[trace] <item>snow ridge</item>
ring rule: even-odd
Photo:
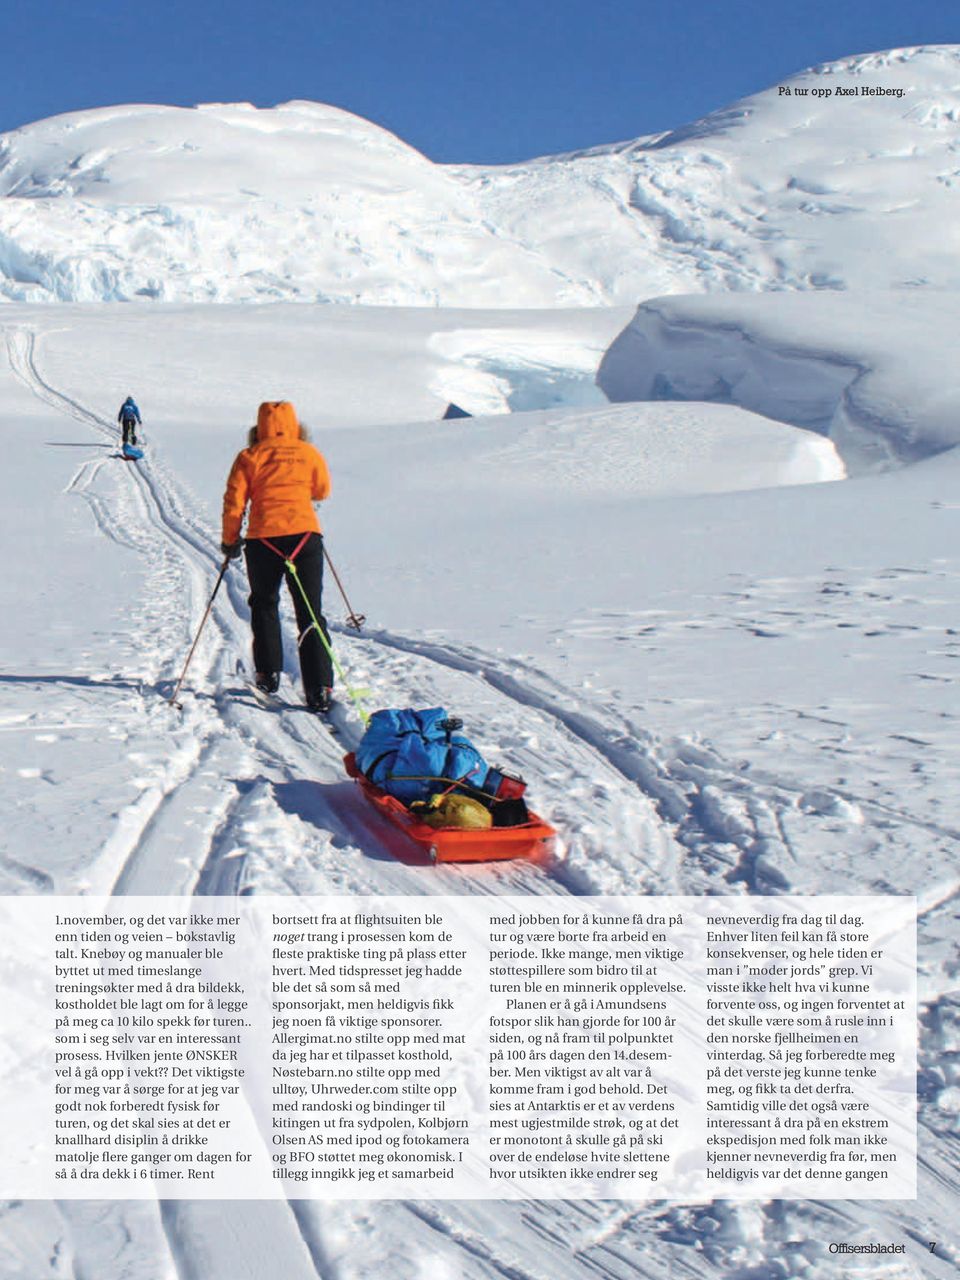
[[[685,400],[729,403],[830,437],[853,475],[922,460],[960,444],[960,395],[943,377],[938,348],[940,335],[956,313],[957,294],[940,290],[907,294],[749,296],[665,298],[645,303],[602,358],[597,383],[611,401]]]

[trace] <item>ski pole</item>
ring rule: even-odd
[[[177,699],[191,661],[205,625],[211,612],[214,601],[227,570],[231,557],[226,555],[223,561],[214,587],[208,602],[202,619],[192,644],[176,687],[169,700],[171,705],[182,711],[182,706]]]
[[[324,544],[323,550],[325,559],[336,582],[348,611],[347,624],[359,631],[365,622],[365,615],[355,613],[352,609],[339,576]]]

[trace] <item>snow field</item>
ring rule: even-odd
[[[54,492],[57,516],[31,531],[31,564],[52,581],[68,580],[79,607],[24,614],[23,626],[63,630],[51,684],[28,662],[18,699],[35,744],[3,774],[21,803],[24,767],[48,772],[45,795],[20,817],[30,855],[15,891],[112,886],[116,892],[493,892],[862,890],[922,891],[926,1039],[923,1046],[924,1207],[848,1208],[852,1229],[927,1232],[953,1199],[950,1043],[957,1024],[950,980],[951,853],[959,826],[941,768],[951,760],[952,557],[930,566],[929,548],[951,516],[950,469],[933,465],[849,482],[708,493],[701,490],[790,478],[802,436],[723,406],[666,405],[542,411],[513,418],[387,425],[441,407],[433,392],[438,368],[456,368],[432,343],[437,317],[398,316],[402,338],[383,313],[320,314],[313,331],[306,311],[96,312],[23,310],[8,327],[7,436],[36,489],[5,479],[8,510],[34,510]],[[362,637],[347,632],[332,583],[325,598],[350,679],[375,691],[375,703],[446,704],[463,716],[484,752],[526,773],[535,806],[562,828],[563,846],[543,865],[428,868],[402,856],[342,772],[340,757],[353,732],[344,713],[339,741],[294,705],[295,669],[290,631],[283,707],[265,712],[242,682],[248,647],[243,574],[232,567],[192,669],[182,717],[164,705],[216,576],[217,506],[225,472],[254,410],[257,344],[265,354],[315,352],[295,394],[334,470],[335,495],[321,515],[353,603],[371,618]],[[833,1275],[818,1243],[834,1228],[812,1208],[641,1206],[632,1216],[595,1206],[502,1207],[412,1203],[372,1218],[367,1207],[294,1204],[257,1228],[294,1276],[303,1265],[350,1280],[385,1255],[413,1274],[417,1259],[445,1258],[464,1275],[632,1274],[652,1245],[684,1265],[691,1249],[715,1271],[787,1257],[787,1274]],[[184,1275],[256,1275],[260,1257],[231,1209],[164,1208],[165,1265]],[[146,415],[147,460],[137,469],[112,458],[114,402],[134,390]],[[132,687],[116,689],[126,664],[104,664],[91,627],[111,632],[136,673]],[[64,1243],[95,1273],[102,1257],[87,1236],[71,1230]],[[572,316],[547,325],[546,348],[561,325],[592,343],[596,322]],[[65,663],[77,639],[90,671],[74,694]],[[95,773],[74,778],[73,761],[96,742]],[[723,455],[724,435],[752,460],[738,471]],[[667,424],[673,420],[689,442],[682,468]],[[630,465],[630,433],[645,444],[648,466]],[[114,365],[122,378],[105,407],[101,389]],[[86,540],[64,542],[61,530],[79,517]],[[918,770],[916,737],[941,765]],[[70,862],[61,835],[81,825]],[[813,470],[832,456],[814,437]],[[489,316],[476,349],[490,352]],[[583,1221],[573,1252],[568,1224]],[[67,728],[84,712],[90,731]],[[443,319],[463,333],[465,316]]]
[[[370,428],[348,437],[340,430],[320,440],[347,489],[356,488],[356,538],[370,546],[360,557],[382,592],[383,571],[401,573],[405,562],[421,564],[427,594],[448,590],[450,568],[435,558],[436,530],[430,522],[410,530],[414,537],[395,567],[383,563],[381,527],[365,516],[371,496],[388,529],[404,524],[403,509],[419,489],[427,512],[452,475],[459,493],[472,499],[460,538],[468,541],[470,524],[488,527],[488,496],[499,488],[498,475],[514,478],[518,492],[493,499],[544,509],[545,494],[565,494],[564,501],[629,496],[657,491],[762,482],[796,475],[797,459],[810,441],[815,447],[807,464],[810,477],[825,473],[817,439],[778,427],[769,434],[783,440],[775,445],[765,441],[767,425],[720,408],[699,417],[681,409],[676,427],[689,441],[680,455],[656,416],[636,408],[571,419],[561,414],[403,429],[406,444],[419,459],[401,490],[388,470],[383,491],[377,473],[392,447],[397,428]],[[266,875],[277,876],[285,863],[277,841],[316,873],[326,860],[336,872],[332,884],[358,891],[343,850],[352,846],[342,822],[333,841],[326,829],[324,804],[305,807],[297,782],[313,775],[330,788],[333,802],[346,805],[353,821],[358,797],[342,781],[340,751],[313,722],[288,709],[277,714],[277,735],[236,674],[247,653],[242,574],[231,568],[187,685],[202,691],[183,719],[185,751],[164,753],[163,771],[118,826],[128,835],[114,838],[110,850],[128,853],[116,884],[127,892],[157,892],[173,886],[169,861],[160,851],[176,847],[182,824],[188,820],[199,850],[191,859],[178,852],[179,876],[199,874],[205,886],[216,885],[221,860],[224,874],[236,876],[242,859],[236,850],[260,847]],[[507,761],[519,750],[534,780],[543,771],[569,839],[564,854],[565,870],[581,890],[626,887],[638,873],[626,848],[646,849],[655,884],[668,883],[669,842],[631,772],[626,778],[605,750],[603,726],[591,724],[581,733],[562,689],[552,688],[547,695],[528,691],[526,677],[518,680],[507,663],[499,662],[491,678],[489,654],[446,653],[443,645],[417,644],[380,628],[371,668],[369,642],[342,635],[342,654],[357,684],[376,683],[379,702],[409,701],[402,688],[421,667],[418,697],[426,704],[437,699],[438,680],[447,686],[446,698],[467,713],[471,701],[478,707],[468,723],[489,726],[491,687],[502,696],[507,720],[498,742]],[[152,377],[166,379],[181,347],[204,352],[205,385],[188,387],[192,407],[175,410],[184,401],[150,384],[149,324],[141,313],[112,326],[102,313],[93,318],[108,351],[143,367],[141,404],[173,402],[172,422],[147,418],[148,460],[139,469],[128,468],[134,494],[140,494],[150,535],[167,534],[155,544],[186,559],[183,569],[190,586],[190,626],[184,616],[180,579],[145,584],[158,616],[179,627],[179,649],[184,655],[202,610],[219,557],[214,553],[216,500],[225,465],[238,441],[233,432],[228,453],[212,446],[210,431],[177,427],[189,415],[211,425],[217,421],[215,403],[227,393],[212,372],[224,367],[223,336],[232,350],[236,337],[234,314],[208,313],[190,332],[182,314],[164,322],[174,336]],[[231,776],[232,745],[225,745],[216,726],[221,719],[232,725],[244,744],[237,757],[244,763],[251,722],[257,735],[271,739],[265,756],[272,767],[290,753],[291,741],[304,744],[300,756],[272,779],[290,799],[291,811],[274,815],[267,824],[269,839],[250,820],[266,796],[255,778],[224,787],[220,779]],[[99,437],[110,429],[85,405],[76,388],[57,392],[34,358],[30,334],[19,333],[20,375],[51,405],[93,427]],[[179,445],[190,462],[186,473],[203,477],[209,500],[197,509],[165,466],[165,452]],[[170,649],[169,641],[154,626],[147,631],[156,647],[141,642],[141,658],[148,657],[139,679],[168,690],[180,665],[178,653],[161,682],[157,654]],[[490,565],[470,566],[486,614],[498,601],[504,556],[495,543]],[[725,440],[734,449],[743,430],[757,446],[757,461],[746,474],[742,467],[723,472]],[[52,368],[64,366],[71,377],[72,330],[59,330],[42,338]],[[546,718],[544,730],[530,729],[533,746],[525,750],[514,725],[518,711],[526,719]],[[647,443],[648,467],[631,464],[629,442],[639,437]],[[321,400],[333,414],[337,386],[323,377]],[[104,523],[111,529],[128,528],[135,521],[126,510]],[[204,673],[213,673],[221,685],[211,702],[203,690]],[[130,842],[142,830],[144,847],[132,869]],[[350,379],[341,361],[340,385],[363,383],[358,367]],[[584,790],[581,780],[609,768],[615,767],[608,783],[594,778]],[[302,313],[281,313],[287,331],[296,330]],[[509,523],[501,530],[489,528],[488,539],[514,538]],[[408,384],[421,360],[413,343]],[[219,340],[211,340],[221,314],[228,325]],[[442,536],[454,536],[449,515],[444,515]],[[611,466],[609,453],[615,443],[622,466]],[[533,663],[533,681],[551,685]],[[239,331],[252,338],[250,322],[243,316]],[[85,359],[107,364],[86,346]],[[827,455],[826,475],[839,470]],[[350,338],[345,358],[349,365],[355,341]],[[321,772],[321,760],[328,761],[329,779]],[[325,326],[325,341],[332,342],[332,326]],[[132,349],[138,340],[144,343],[137,358]],[[448,620],[450,609],[442,608],[438,619]],[[500,875],[528,874],[511,868]],[[473,621],[460,610],[461,625]],[[163,526],[153,510],[165,511]],[[610,857],[616,869],[602,870]],[[423,616],[423,598],[414,610]],[[304,814],[314,818],[304,829]],[[529,422],[517,434],[517,422]],[[427,535],[422,549],[415,540]]]

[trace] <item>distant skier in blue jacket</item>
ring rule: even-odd
[[[140,412],[132,396],[128,396],[121,406],[117,418],[122,428],[122,444],[137,444],[136,428],[142,423]]]

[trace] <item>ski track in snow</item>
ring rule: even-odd
[[[508,667],[479,650],[411,639],[380,629],[369,634],[374,643],[419,656],[454,671],[468,673],[521,708],[546,715],[591,758],[593,777],[605,767],[613,770],[624,793],[637,792],[654,803],[664,829],[674,828],[680,846],[709,862],[715,875],[718,861],[727,886],[743,883],[753,893],[770,893],[792,889],[792,865],[796,859],[782,825],[780,808],[794,808],[801,787],[785,785],[773,776],[752,774],[749,780],[710,748],[681,740],[669,748],[614,708],[579,707],[566,689],[541,670],[512,659]],[[700,890],[697,873],[690,867],[677,868],[667,859],[656,869],[658,892],[695,892]],[[574,892],[630,892],[629,883],[597,888],[597,872],[590,870],[595,882],[584,884],[575,868],[555,873]],[[768,783],[764,789],[752,779]]]
[[[235,821],[237,809],[250,809],[249,784],[233,786],[231,799],[210,805],[219,778],[231,773],[227,759],[232,751],[251,753],[271,782],[293,789],[304,778],[316,777],[325,790],[325,803],[309,811],[310,823],[329,816],[330,840],[319,882],[300,891],[423,891],[422,877],[381,861],[375,887],[369,882],[371,843],[392,842],[379,819],[363,824],[360,877],[354,867],[347,882],[333,858],[343,859],[360,806],[354,786],[342,786],[341,745],[296,709],[282,705],[272,715],[228,686],[248,643],[239,576],[228,574],[227,589],[219,599],[187,680],[198,693],[183,712],[184,737],[193,738],[192,759],[173,757],[152,804],[140,797],[136,815],[122,815],[127,851],[113,882],[115,891],[126,893],[188,892],[201,877],[208,893],[218,890],[217,865],[243,824]],[[577,778],[592,779],[589,810],[607,821],[577,834],[575,804],[562,826],[580,836],[595,862],[612,833],[615,847],[638,833],[654,851],[645,865],[639,862],[640,881],[611,867],[599,875],[560,859],[547,869],[507,864],[476,869],[431,868],[431,887],[445,891],[483,879],[496,883],[473,886],[481,892],[534,891],[546,881],[554,891],[583,892],[676,888],[670,837],[663,831],[649,801],[617,766],[613,753],[597,748],[604,738],[603,725],[581,733],[545,699],[536,700],[518,681],[487,679],[479,701],[488,703],[491,689],[506,702],[492,718],[512,751],[515,721],[537,720],[527,746],[531,764],[550,762],[557,775],[547,779],[548,803],[578,794]],[[82,463],[69,488],[87,502],[103,534],[136,551],[159,546],[177,560],[177,579],[167,594],[170,616],[181,614],[184,593],[189,600],[191,618],[198,619],[206,598],[211,574],[219,562],[209,531],[187,513],[173,477],[149,457],[126,468],[133,483],[118,514],[93,487],[107,460]],[[394,690],[402,705],[437,701],[438,676],[457,690],[459,675],[476,676],[483,659],[429,645],[418,650],[385,633],[376,633],[370,671],[354,670],[353,679],[374,685],[387,705]],[[7,332],[7,345],[13,372],[43,401],[115,442],[115,427],[50,384],[36,365],[36,335],[22,328]],[[184,812],[192,810],[209,814],[194,866],[171,874],[169,851],[176,846]],[[175,667],[175,654],[160,655],[153,693],[169,693],[158,671]],[[371,653],[365,639],[351,640],[341,627],[350,667],[357,652]],[[610,816],[626,810],[627,824]],[[415,697],[409,685],[424,688]],[[234,867],[229,882],[239,883]],[[393,657],[405,650],[403,663]]]
[[[437,693],[466,713],[467,728],[484,748],[491,728],[535,782],[534,795],[563,834],[566,848],[546,869],[500,864],[479,869],[432,868],[431,888],[500,892],[544,886],[559,892],[715,892],[740,885],[749,892],[781,892],[797,887],[797,863],[783,817],[795,825],[802,786],[724,760],[708,747],[691,741],[661,742],[614,708],[578,700],[542,671],[442,641],[415,640],[381,629],[359,636],[336,624],[354,681],[374,685],[384,705],[436,704]],[[288,886],[300,892],[422,892],[422,878],[381,858],[372,886],[370,856],[395,841],[342,780],[341,749],[323,729],[289,706],[270,714],[226,685],[248,643],[240,575],[229,574],[187,683],[201,691],[184,713],[184,727],[198,745],[190,768],[171,768],[152,809],[141,801],[143,848],[134,841],[115,881],[119,892],[187,892],[189,874],[170,886],[168,856],[158,851],[176,846],[183,809],[207,812],[192,873],[208,893],[221,891],[216,865],[230,854],[227,881],[234,891],[243,883],[243,859],[235,851],[251,821],[250,783],[234,781],[229,799],[214,803],[219,764],[239,741],[256,762],[270,766],[263,776],[291,796],[292,849],[328,825],[320,846],[320,866],[291,868]],[[135,549],[164,544],[175,554],[194,620],[198,619],[218,559],[209,531],[189,513],[172,476],[150,458],[126,468],[134,481],[129,510],[116,519],[93,488],[106,459],[83,464],[69,487],[87,501],[104,535]],[[36,365],[34,333],[16,328],[6,335],[13,370],[40,399],[114,441],[116,428],[48,383]],[[317,774],[324,800],[305,805],[297,785]],[[846,800],[881,813],[882,805],[830,788],[823,802]],[[168,596],[172,616],[182,612],[180,583]],[[923,820],[887,808],[887,816],[924,826]],[[158,665],[173,670],[177,657],[166,653]],[[351,846],[361,865],[344,867]],[[215,760],[208,759],[211,741],[220,744]]]
[[[168,622],[151,640],[152,680],[140,681],[140,703],[155,732],[177,744],[137,800],[122,810],[98,860],[104,888],[116,894],[236,894],[251,890],[287,893],[779,892],[802,887],[792,841],[807,795],[795,782],[726,761],[708,746],[691,740],[660,741],[613,706],[572,694],[541,669],[438,638],[413,639],[381,628],[358,635],[333,624],[353,682],[373,687],[382,705],[450,705],[463,714],[467,729],[487,757],[502,756],[532,779],[535,801],[563,834],[564,848],[544,865],[510,863],[468,868],[420,866],[397,848],[397,840],[343,775],[341,755],[358,736],[341,709],[335,735],[295,705],[262,708],[238,673],[249,639],[241,574],[229,571],[190,673],[182,714],[163,704],[209,594],[219,558],[211,533],[193,514],[163,462],[149,452],[143,462],[126,465],[119,493],[97,487],[109,470],[106,457],[81,463],[68,488],[87,503],[102,534],[145,557]],[[457,1274],[503,1280],[545,1280],[551,1272],[537,1253],[605,1279],[645,1274],[651,1232],[673,1245],[678,1274],[699,1274],[697,1249],[704,1248],[712,1264],[724,1266],[723,1240],[705,1249],[713,1224],[759,1214],[771,1248],[788,1239],[789,1205],[615,1207],[556,1201],[514,1205],[530,1257],[504,1253],[484,1231],[469,1226],[468,1206],[412,1202],[379,1207],[379,1212],[406,1213],[421,1231],[444,1236],[456,1258]],[[347,1280],[363,1272],[340,1262],[328,1222],[349,1217],[348,1237],[368,1211],[362,1203],[326,1206],[312,1202],[217,1203],[173,1201],[158,1206],[168,1254],[158,1265],[181,1280],[256,1280],[267,1266],[285,1277]],[[4,331],[12,371],[41,401],[115,444],[116,427],[46,381],[36,363],[36,334],[20,327]],[[865,1231],[873,1221],[869,1210],[847,1202],[821,1211]],[[928,1172],[947,1202],[958,1190],[955,1170],[940,1162]],[[85,1231],[71,1230],[74,1280],[96,1273],[83,1261]],[[823,804],[839,798],[881,813],[883,806],[831,789]],[[960,891],[954,884],[930,901],[931,910]],[[584,1231],[571,1240],[569,1223],[582,1215]],[[925,822],[927,828],[955,841],[960,834]],[[888,806],[886,817],[919,821]],[[82,1209],[62,1206],[69,1225]],[[114,1229],[127,1231],[122,1213]]]

